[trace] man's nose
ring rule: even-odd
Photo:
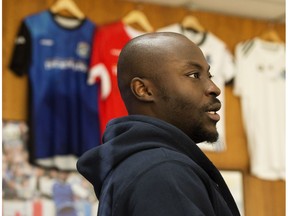
[[[221,91],[215,83],[211,80],[208,81],[208,86],[206,92],[207,95],[215,95],[216,97],[220,95],[221,93]]]

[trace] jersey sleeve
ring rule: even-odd
[[[242,52],[244,42],[241,42],[237,44],[235,49],[235,53],[236,71],[236,75],[235,75],[233,91],[234,95],[239,96],[241,96],[243,88],[245,88],[246,87],[242,85],[244,84],[245,86],[245,82],[243,82],[243,71],[241,68],[242,63],[241,63],[243,55],[243,50]]]
[[[105,39],[102,33],[101,27],[99,31],[95,31],[93,38],[92,47],[92,51],[89,70],[87,83],[88,85],[92,85],[100,82],[101,91],[101,98],[104,100],[109,96],[112,90],[111,84],[112,86],[111,80],[108,69],[104,63],[102,56],[104,52],[105,47],[103,47],[105,43]]]
[[[100,26],[94,33],[92,43],[92,49],[90,61],[89,71],[87,83],[90,85],[92,85],[97,82],[101,82],[101,72],[102,74],[103,70],[107,70],[106,68],[101,66],[99,68],[99,65],[103,65],[103,59],[101,54],[103,54],[102,51],[103,42],[102,35],[102,30]],[[97,68],[97,73],[95,72],[95,68]]]
[[[27,26],[24,21],[22,21],[16,37],[14,43],[13,53],[12,54],[9,67],[15,74],[20,76],[28,72],[31,62],[32,47],[31,38],[29,30]]]
[[[223,55],[223,67],[224,77],[225,83],[226,83],[232,80],[235,76],[235,64],[233,55],[230,52],[226,46],[225,46]]]

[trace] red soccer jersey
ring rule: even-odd
[[[119,55],[121,51],[125,44],[129,41],[135,36],[143,34],[134,30],[130,27],[124,25],[122,21],[110,24],[98,28],[93,40],[93,46],[88,83],[92,84],[96,82],[100,82],[101,90],[100,88],[99,105],[99,118],[100,122],[101,134],[103,134],[107,123],[113,118],[127,115],[127,111],[123,102],[118,88],[117,79],[117,63]]]

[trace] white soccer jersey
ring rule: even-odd
[[[285,179],[285,45],[282,44],[264,41],[258,38],[243,42],[237,44],[235,53],[237,73],[235,78],[234,93],[241,97],[241,105],[245,130],[247,135],[249,152],[250,155],[251,173],[260,178],[270,180]]]
[[[235,73],[235,69],[232,54],[228,50],[225,43],[211,32],[205,32],[203,33],[185,29],[179,24],[176,23],[160,29],[159,28],[158,32],[172,32],[179,33],[184,35],[196,44],[197,44],[202,51],[208,63],[211,67],[211,73],[214,77],[212,78],[216,85],[220,88],[221,92],[220,96],[218,97],[222,104],[222,108],[219,112],[221,119],[217,124],[217,129],[219,133],[219,137],[218,141],[212,144],[202,143],[197,144],[201,149],[205,150],[218,151],[222,151],[226,148],[225,133],[225,83],[230,81],[234,77]]]

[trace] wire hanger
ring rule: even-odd
[[[51,12],[56,13],[54,14],[61,13],[67,13],[67,12],[74,17],[78,18],[79,19],[84,19],[85,15],[84,14],[79,8],[73,0],[57,0],[50,8]]]
[[[137,9],[135,9],[131,11],[126,15],[122,18],[123,23],[127,25],[138,24],[141,28],[147,32],[153,32],[154,30],[152,26],[148,20],[146,15],[141,11]]]
[[[197,32],[204,32],[205,30],[205,29],[200,23],[197,18],[191,15],[188,15],[184,17],[181,24],[183,28],[188,29],[190,29]]]

